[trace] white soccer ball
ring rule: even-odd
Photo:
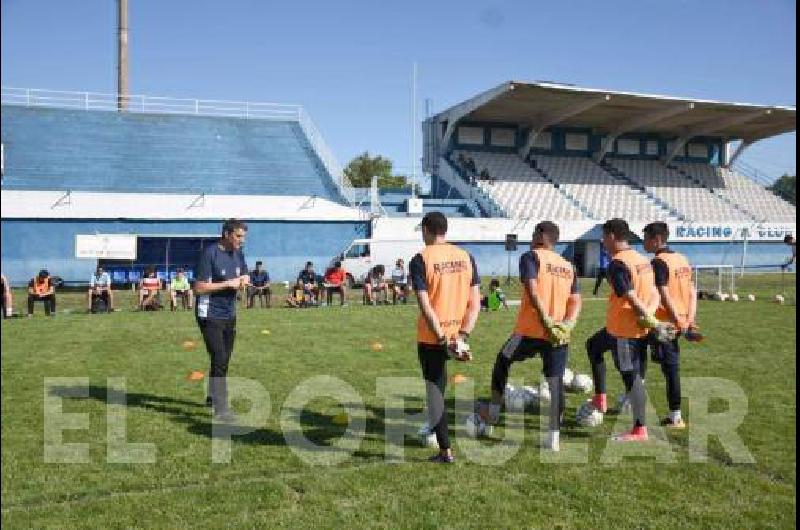
[[[576,420],[579,425],[585,427],[595,427],[603,423],[604,416],[593,404],[591,400],[587,400],[579,407],[576,413]]]
[[[749,293],[747,297],[750,302],[754,302],[756,300],[755,295]]]
[[[739,297],[738,294],[735,293],[730,295],[730,300],[734,302],[738,302],[739,301]]]
[[[774,299],[775,303],[782,304],[785,302],[785,299],[783,295],[779,294],[777,294]]]
[[[537,403],[539,399],[539,389],[535,387],[531,386],[522,386],[521,391],[525,397],[526,405],[532,405]]]
[[[567,387],[569,387],[572,383],[575,374],[574,373],[571,369],[567,368],[565,368],[564,374],[562,378],[563,382],[563,384]]]
[[[722,294],[721,292],[720,301],[726,302],[729,298],[729,297],[728,293],[723,292]]]
[[[283,284],[286,289],[288,289],[290,284],[289,281],[284,281]]]
[[[465,425],[466,432],[469,437],[475,438],[483,436],[489,436],[492,432],[492,426],[485,423],[478,413],[472,413],[466,418]]]
[[[515,389],[506,396],[505,401],[507,410],[514,412],[520,412],[524,411],[528,403],[527,398],[527,392],[523,389]]]
[[[591,392],[593,388],[593,383],[592,379],[589,375],[583,374],[576,374],[572,381],[571,389],[578,392],[585,393]]]
[[[506,399],[507,400],[509,395],[513,394],[516,390],[517,389],[513,386],[509,384],[507,384],[504,389],[503,393],[504,399]]]

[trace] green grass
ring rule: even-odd
[[[796,307],[767,302],[780,288],[780,275],[748,276],[739,282],[739,294],[754,292],[760,299],[754,303],[700,302],[700,321],[707,338],[702,344],[683,344],[683,377],[719,377],[736,382],[749,398],[749,411],[738,431],[756,463],[736,464],[716,441],[711,443],[708,463],[691,462],[688,449],[689,432],[668,435],[677,461],[671,465],[636,456],[614,466],[602,462],[616,418],[593,430],[574,425],[574,410],[587,397],[570,394],[562,443],[588,443],[588,463],[548,464],[538,447],[539,415],[524,416],[524,447],[502,466],[470,464],[456,445],[457,465],[435,467],[423,461],[432,453],[410,435],[404,440],[405,464],[385,461],[384,401],[376,395],[376,378],[392,376],[419,377],[414,337],[415,306],[365,307],[355,302],[346,308],[240,310],[237,341],[230,374],[258,380],[271,395],[270,417],[253,432],[234,439],[230,464],[212,464],[210,414],[203,405],[204,383],[185,379],[190,370],[205,370],[208,362],[202,347],[185,352],[182,341],[201,339],[190,312],[131,313],[130,292],[120,296],[124,312],[93,316],[78,314],[84,304],[80,294],[61,294],[58,307],[75,311],[46,320],[38,306],[36,317],[2,322],[2,523],[13,528],[44,527],[167,528],[236,526],[240,527],[523,528],[783,528],[795,526],[796,464],[795,449]],[[285,445],[279,415],[287,396],[301,381],[316,375],[335,375],[356,389],[366,404],[366,434],[357,451],[342,463],[329,467],[307,465]],[[44,462],[43,403],[45,377],[89,377],[89,398],[64,398],[64,412],[89,413],[89,430],[64,431],[64,441],[89,443],[90,462],[70,465]],[[127,378],[127,437],[129,442],[150,442],[158,448],[156,464],[114,464],[106,462],[106,390],[108,377]],[[494,356],[512,329],[516,311],[482,314],[471,341],[476,358],[472,364],[448,366],[475,381],[477,398],[487,398]],[[312,400],[301,416],[305,433],[320,444],[333,444],[345,429],[331,421],[340,409],[330,399]],[[588,300],[573,339],[569,365],[581,374],[589,371],[582,342],[603,323],[604,302]],[[660,415],[666,411],[662,375],[652,364],[647,379],[649,398]],[[511,377],[537,381],[542,361],[537,360],[513,367]],[[610,394],[617,395],[622,385],[612,367],[609,372]],[[413,397],[406,401],[407,413],[422,411],[422,401]],[[383,343],[383,351],[372,351],[374,340]],[[15,293],[17,310],[22,309],[22,294]],[[691,399],[686,417],[692,428]],[[513,298],[518,285],[507,288]]]

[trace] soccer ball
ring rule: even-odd
[[[747,297],[750,302],[754,302],[756,299],[754,295],[752,294],[748,294],[748,297]]]
[[[714,294],[713,299],[719,301],[723,301],[723,293],[720,291],[718,291]]]
[[[575,374],[574,373],[571,369],[567,368],[565,368],[563,378],[562,376],[563,384],[568,387],[572,384],[572,382]]]
[[[417,434],[422,445],[438,449],[438,442],[435,434],[431,428],[428,422],[425,422],[421,428],[419,429]]]
[[[549,385],[546,380],[541,382],[539,390],[539,400],[545,402],[549,402],[551,399],[551,393]]]
[[[720,301],[726,302],[729,298],[729,296],[728,294],[723,292],[723,293],[720,294]]]
[[[603,423],[604,415],[595,407],[590,399],[584,402],[578,409],[576,413],[576,420],[579,425],[585,427],[595,427]]]
[[[739,301],[739,297],[738,294],[735,293],[730,295],[730,300],[734,302],[738,302]]]
[[[529,405],[536,403],[539,399],[539,389],[535,387],[531,386],[525,386],[520,389],[523,394],[525,398],[526,404]]]
[[[515,389],[508,393],[505,398],[506,409],[513,412],[523,412],[528,402],[528,393],[523,389]]]
[[[478,413],[472,413],[467,418],[465,422],[466,433],[469,437],[474,438],[491,435],[492,431],[492,426],[485,423]]]
[[[783,304],[785,301],[785,299],[783,295],[780,294],[776,294],[774,299],[775,303],[779,304]]]
[[[591,391],[593,387],[593,382],[591,377],[585,374],[576,374],[572,381],[571,385],[571,389],[575,391],[583,393],[587,393]]]

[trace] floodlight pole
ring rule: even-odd
[[[416,92],[417,64],[415,60],[412,65],[412,84],[411,88],[412,92],[412,96],[411,101],[412,107],[411,111],[412,145],[411,153],[412,157],[412,198],[416,198],[416,184],[417,180],[416,167],[416,128],[417,124],[416,109]]]
[[[118,82],[117,107],[119,111],[126,111],[129,94],[128,87],[128,0],[118,0]]]

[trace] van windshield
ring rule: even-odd
[[[370,254],[369,249],[369,244],[362,243],[358,243],[351,246],[347,251],[344,258],[356,258],[369,257]]]

